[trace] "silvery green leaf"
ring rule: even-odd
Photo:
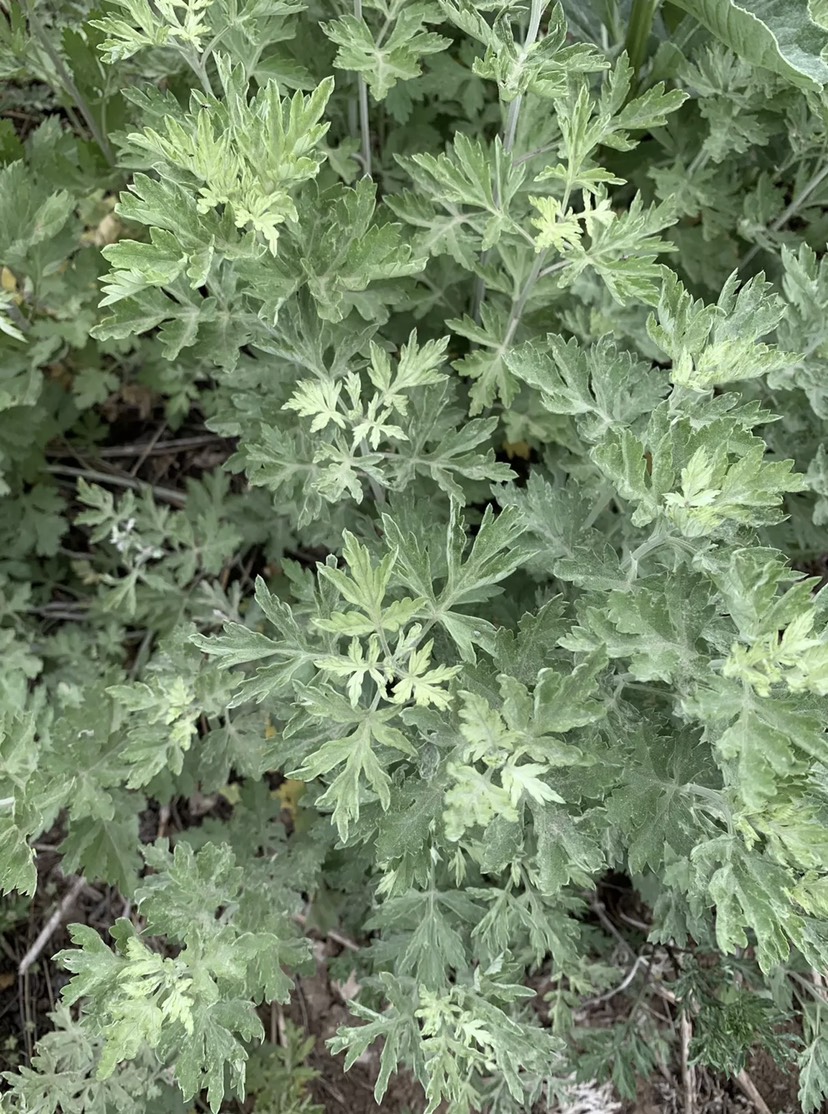
[[[828,41],[828,35],[823,26],[813,20],[807,0],[715,0],[676,0],[677,6],[695,17],[718,38],[739,55],[755,65],[764,67],[781,75],[795,86],[817,88],[828,84],[828,66],[823,57]]]

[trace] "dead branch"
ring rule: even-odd
[[[37,960],[51,937],[66,917],[86,884],[85,880],[81,877],[76,879],[59,903],[20,962],[18,969],[19,976],[23,977]]]

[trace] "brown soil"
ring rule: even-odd
[[[311,1089],[315,1100],[330,1114],[375,1114],[378,1109],[373,1092],[379,1069],[379,1050],[369,1050],[363,1062],[358,1061],[347,1073],[343,1071],[343,1056],[333,1057],[324,1043],[342,1026],[352,1026],[357,1022],[346,1006],[346,999],[351,989],[347,985],[340,990],[330,979],[324,954],[319,959],[314,976],[297,979],[297,989],[286,1016],[317,1038],[309,1063],[321,1074]],[[426,1105],[422,1088],[409,1076],[402,1074],[392,1079],[380,1109],[398,1114],[421,1114]]]
[[[747,1068],[748,1074],[772,1114],[802,1114],[797,1096],[798,1086],[795,1072],[785,1072],[763,1051],[752,1056]],[[735,1081],[715,1076],[704,1070],[697,1069],[693,1114],[757,1114],[757,1108]],[[622,1114],[686,1114],[687,1106],[679,1072],[669,1079],[657,1077],[641,1082],[636,1099],[624,1104]]]
[[[364,1062],[357,1062],[348,1073],[344,1073],[342,1057],[333,1057],[324,1043],[342,1026],[355,1024],[346,1004],[349,987],[340,988],[329,977],[325,953],[337,950],[329,945],[318,949],[317,971],[312,977],[297,979],[297,992],[286,1016],[318,1038],[310,1063],[321,1074],[313,1090],[314,1098],[328,1114],[346,1111],[350,1114],[375,1114],[378,1108],[372,1095],[379,1067],[379,1054],[376,1049],[368,1053]],[[772,1114],[802,1114],[797,1097],[796,1072],[785,1072],[765,1051],[754,1055],[748,1065],[748,1073]],[[620,1105],[620,1114],[686,1114],[685,1098],[677,1065],[673,1065],[674,1070],[641,1083],[635,1100]],[[756,1108],[736,1083],[697,1069],[694,1114],[756,1114]],[[393,1079],[380,1109],[391,1114],[421,1114],[425,1107],[424,1095],[419,1085],[407,1075]],[[554,1114],[545,1105],[533,1114]]]
[[[785,1071],[776,1064],[767,1052],[762,1051],[755,1053],[748,1065],[748,1073],[773,1114],[800,1114],[801,1108],[798,1101],[798,1081],[795,1071]]]
[[[85,886],[24,980],[17,977],[18,965],[71,884],[61,873],[55,848],[63,833],[57,828],[40,843],[38,892],[32,904],[18,903],[18,917],[11,916],[12,902],[0,906],[5,915],[0,925],[0,1070],[25,1066],[36,1038],[49,1029],[48,1017],[68,976],[48,958],[70,944],[65,922],[87,923],[103,933],[124,910],[124,899],[107,887]],[[313,1098],[327,1114],[374,1114],[377,1110],[373,1092],[379,1069],[379,1050],[372,1049],[346,1073],[343,1069],[343,1057],[330,1055],[326,1043],[341,1027],[357,1024],[346,1003],[360,990],[353,978],[340,985],[331,975],[332,959],[337,958],[335,970],[343,970],[342,956],[349,950],[334,938],[315,943],[316,973],[299,978],[289,1006],[262,1014],[276,1038],[282,1016],[316,1038],[309,1064],[320,1073],[312,1088]],[[641,1082],[635,1101],[617,1105],[618,1114],[687,1114],[679,1066],[673,1062],[651,1080]],[[771,1114],[800,1114],[795,1073],[782,1071],[765,1052],[759,1052],[748,1063],[748,1073]],[[756,1114],[756,1107],[736,1084],[697,1068],[694,1114]],[[426,1104],[421,1087],[404,1072],[392,1079],[380,1109],[388,1114],[422,1114]],[[199,823],[211,803],[209,799],[177,803],[170,816],[163,816],[150,809],[144,819],[149,839],[163,826],[184,827]],[[625,1008],[622,994],[607,1004],[607,1011]],[[595,1010],[596,1024],[612,1019]],[[546,1106],[533,1114],[554,1114]]]

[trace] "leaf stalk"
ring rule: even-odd
[[[358,73],[358,96],[359,118],[363,171],[365,176],[372,179],[372,163],[369,109],[367,85],[363,75]],[[363,20],[362,0],[354,0],[354,13],[357,20]]]

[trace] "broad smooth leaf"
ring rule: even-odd
[[[740,56],[753,64],[776,72],[795,85],[814,88],[828,84],[828,65],[822,55],[828,45],[828,33],[811,19],[808,0],[692,0],[672,0],[677,6],[695,17],[717,37]]]

